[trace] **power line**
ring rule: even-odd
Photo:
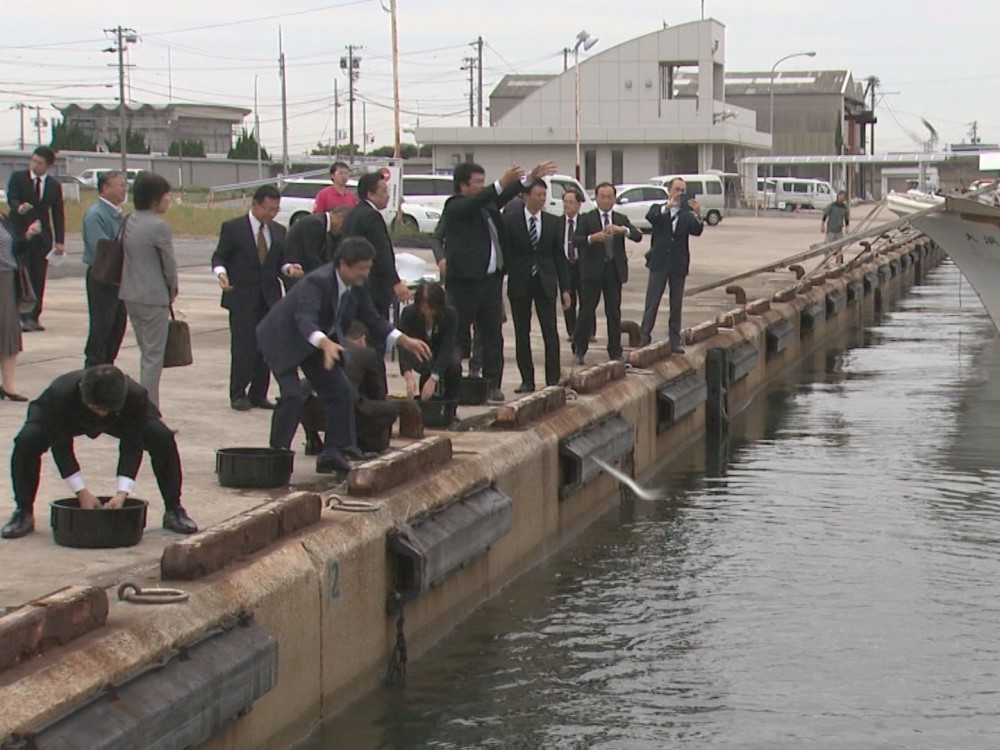
[[[151,33],[143,36],[159,36],[228,27],[271,20],[284,19],[294,16],[303,15],[370,3],[375,0],[351,0],[345,2],[298,11],[289,11],[272,15],[193,27],[169,30]]]

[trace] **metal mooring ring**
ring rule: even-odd
[[[380,510],[381,506],[375,503],[367,501],[345,499],[337,495],[332,495],[326,499],[326,505],[330,510],[360,513],[376,512]]]
[[[117,593],[119,600],[140,604],[164,604],[186,602],[189,598],[189,593],[178,589],[166,588],[152,588],[142,589],[139,585],[132,582],[125,582],[119,586]]]

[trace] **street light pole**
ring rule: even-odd
[[[574,88],[575,92],[574,101],[574,132],[575,154],[575,176],[578,182],[581,178],[580,141],[580,83],[579,60],[579,50],[582,44],[585,51],[593,47],[597,42],[598,38],[591,38],[588,32],[583,30],[578,33],[574,47],[574,73],[575,77]]]
[[[775,71],[779,64],[789,59],[797,57],[816,57],[815,51],[793,53],[785,56],[776,61],[772,67],[770,73],[769,98],[769,133],[772,139],[770,153],[772,157],[774,154],[774,85]],[[773,163],[768,163],[768,177],[773,179]],[[764,201],[765,211],[767,207],[767,184],[765,180]],[[777,208],[777,200],[774,207]]]

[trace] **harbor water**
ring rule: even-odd
[[[884,314],[851,326],[762,393],[733,422],[728,446],[694,446],[646,484],[664,488],[664,499],[644,502],[628,495],[566,548],[500,592],[410,668],[403,686],[384,687],[318,728],[299,750],[442,748],[995,748],[1000,740],[1000,341],[974,294],[953,265],[947,262]]]

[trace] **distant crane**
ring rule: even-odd
[[[925,153],[933,153],[939,141],[939,136],[938,132],[925,118],[921,118],[921,123],[926,127],[929,132],[929,137],[925,144]]]

